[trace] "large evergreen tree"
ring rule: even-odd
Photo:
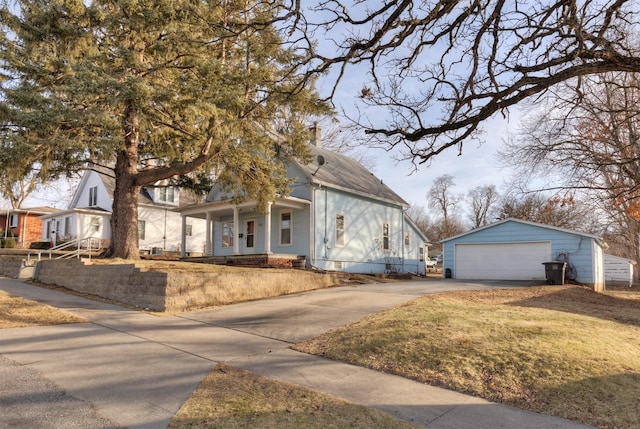
[[[91,162],[113,166],[117,180],[113,199],[111,256],[132,259],[138,258],[137,199],[142,185],[204,169],[216,172],[219,180],[239,195],[265,202],[288,189],[283,165],[294,156],[305,158],[306,128],[300,118],[326,111],[311,89],[302,85],[304,60],[285,39],[290,12],[285,3],[247,0],[208,1],[204,0],[26,0],[17,2],[17,8],[6,5],[0,10],[0,131],[3,143],[38,156],[43,176],[54,176],[77,169]]]

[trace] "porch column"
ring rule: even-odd
[[[233,235],[234,233],[233,247],[233,251],[234,255],[240,255],[240,231],[242,230],[239,224],[239,210],[237,206],[234,206],[233,211],[233,222],[234,228]]]
[[[212,252],[212,247],[211,226],[211,214],[210,212],[206,212],[206,230],[205,235],[206,233],[205,248],[205,256],[211,256]]]
[[[187,226],[186,216],[182,215],[182,219],[181,238],[181,256],[182,258],[186,257],[186,224]]]
[[[264,223],[265,227],[264,248],[264,252],[270,255],[271,251],[271,210],[272,202],[268,202],[267,204]]]

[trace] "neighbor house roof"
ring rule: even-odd
[[[113,199],[116,183],[115,173],[112,169],[96,165],[92,165],[88,170],[92,170],[99,174],[102,182],[111,198]],[[175,205],[155,202],[151,196],[148,190],[152,185],[142,187],[138,197],[139,204],[155,206],[160,206],[175,207]],[[180,188],[179,205],[181,207],[199,202],[203,199],[199,197],[193,191],[184,188]]]
[[[441,243],[453,240],[458,238],[476,233],[483,230],[491,228],[509,222],[514,222],[526,225],[534,226],[571,234],[593,239],[602,247],[606,249],[608,246],[601,237],[591,234],[582,232],[553,226],[514,218],[508,218],[503,220],[459,234],[441,240]]]
[[[380,200],[407,207],[409,204],[357,161],[349,157],[328,149],[310,145],[310,153],[313,159],[310,164],[297,163],[311,183],[349,192],[375,199]]]
[[[19,214],[25,214],[42,215],[56,212],[60,211],[59,209],[46,206],[39,206],[37,207],[26,208],[8,209],[4,209],[0,210],[2,213]]]

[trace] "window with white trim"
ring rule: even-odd
[[[410,234],[407,230],[404,235],[404,246],[408,248],[409,246],[410,248]]]
[[[174,203],[175,201],[175,187],[171,186],[166,186],[168,187],[161,187],[156,189],[157,199],[157,201],[161,202],[170,203]]]
[[[98,232],[100,229],[101,224],[101,220],[100,217],[96,216],[92,217],[90,223],[92,232]]]
[[[66,237],[70,237],[71,235],[71,220],[72,220],[71,216],[66,216],[64,220],[64,236]]]
[[[280,234],[279,234],[281,246],[288,246],[292,244],[292,211],[281,211],[280,214]]]
[[[97,194],[98,188],[99,187],[96,186],[89,188],[89,202],[88,206],[91,207],[97,206]]]
[[[336,227],[335,236],[336,234],[335,241],[335,247],[344,247],[345,241],[345,218],[343,214],[337,214],[335,221],[335,229]]]
[[[9,226],[10,228],[14,228],[18,227],[18,223],[19,215],[17,214],[11,214],[10,217]]]
[[[390,248],[390,240],[389,242],[390,234],[390,227],[388,223],[383,223],[382,228],[382,236],[383,250],[389,250]]]
[[[233,247],[234,243],[234,226],[233,222],[225,221],[222,224],[222,248],[228,248]]]
[[[138,239],[141,240],[145,240],[146,230],[146,222],[143,220],[138,220]]]
[[[185,236],[192,236],[192,225],[188,224],[186,225],[185,226]]]

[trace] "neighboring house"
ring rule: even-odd
[[[605,281],[607,285],[620,284],[631,287],[633,283],[634,271],[634,267],[637,263],[630,259],[607,254],[604,255],[605,271]]]
[[[178,209],[185,219],[198,218],[206,220],[208,237],[205,254],[229,260],[261,254],[268,259],[301,259],[308,268],[356,273],[376,273],[407,272],[421,274],[426,272],[427,239],[405,213],[409,205],[400,197],[360,164],[351,158],[323,148],[317,138],[310,148],[314,162],[308,164],[294,163],[287,168],[287,176],[294,180],[289,196],[274,199],[263,214],[256,209],[256,200],[233,205],[228,195],[223,194],[219,186],[214,186],[205,203]]]
[[[598,291],[604,290],[604,250],[608,246],[597,236],[517,219],[509,218],[484,227],[479,228],[443,240],[443,276],[459,279],[496,280],[545,280],[546,276],[544,262],[557,261],[567,262],[565,279],[588,285]]]
[[[115,184],[115,178],[112,170],[95,166],[83,174],[68,209],[63,211],[41,217],[45,223],[41,233],[43,239],[58,242],[89,238],[99,239],[102,247],[107,247],[111,238],[111,229],[110,222]],[[192,192],[172,186],[168,181],[141,188],[138,203],[138,219],[139,247],[142,252],[157,253],[166,251],[175,252],[182,252],[182,218],[173,210],[179,206],[193,204],[198,200]],[[205,242],[205,229],[203,221],[196,219],[185,226],[186,234],[184,251],[190,254],[202,254]]]
[[[0,231],[2,231],[2,238],[5,238],[10,232],[15,239],[18,248],[29,248],[31,243],[42,241],[43,222],[40,216],[57,212],[60,210],[49,207],[32,207],[34,208],[13,209],[3,210],[0,214]]]

